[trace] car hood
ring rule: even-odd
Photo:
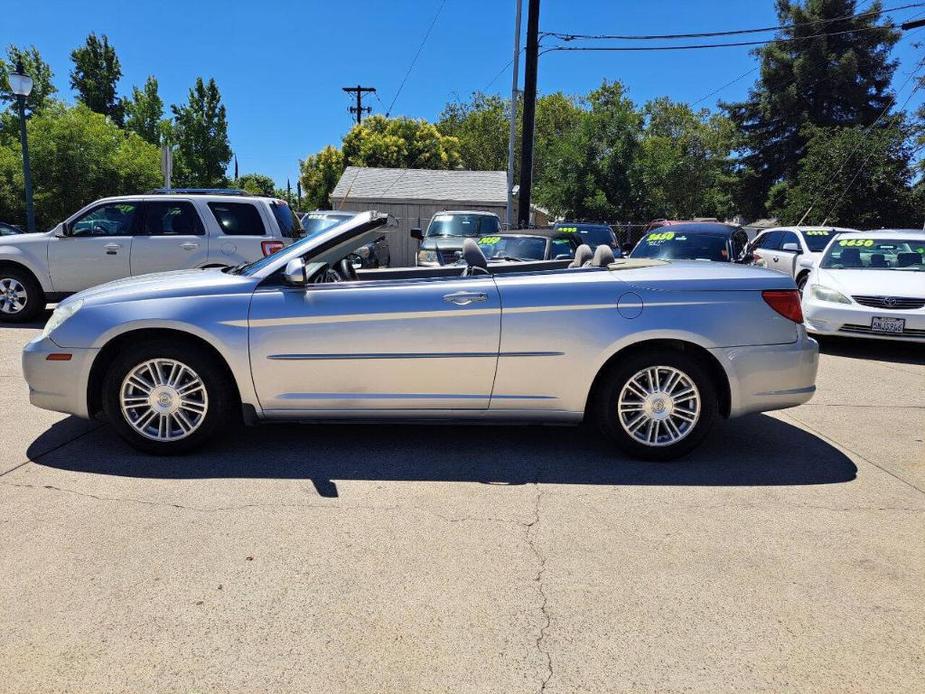
[[[777,271],[725,262],[703,261],[667,261],[655,259],[617,259],[610,267],[617,279],[647,289],[669,291],[714,291],[796,289],[792,276]]]
[[[230,274],[218,268],[210,268],[154,273],[114,281],[93,287],[73,295],[60,304],[64,305],[78,300],[92,304],[160,298],[210,295],[252,291],[258,282],[255,278]]]
[[[42,232],[38,233],[25,233],[6,236],[0,236],[0,253],[6,247],[16,246],[17,247],[29,244],[47,244],[53,236],[53,232]]]
[[[925,297],[925,272],[912,270],[832,269],[817,268],[816,283],[835,289],[846,295],[900,296],[909,297]]]
[[[421,250],[435,250],[438,248],[442,251],[452,251],[461,250],[466,238],[471,238],[475,241],[477,237],[454,236],[444,236],[440,237],[425,237],[420,246]]]

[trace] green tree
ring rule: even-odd
[[[103,196],[136,193],[158,186],[161,180],[159,150],[132,132],[126,132],[102,115],[93,112],[83,104],[68,108],[62,104],[52,104],[34,115],[28,122],[31,161],[34,175],[36,215],[40,228],[53,225],[86,204]],[[21,150],[16,140],[0,147],[0,218],[19,220],[24,219]]]
[[[84,45],[74,50],[71,55],[74,66],[70,74],[70,86],[76,90],[79,99],[93,111],[111,117],[116,123],[121,124],[123,116],[121,103],[116,94],[116,85],[122,75],[120,62],[113,47],[109,44],[108,37],[104,34],[100,40],[94,32],[87,37]]]
[[[148,76],[143,89],[133,87],[131,98],[124,101],[125,121],[125,127],[134,132],[151,144],[159,145],[161,140],[163,112],[163,102],[158,93],[158,82],[154,76]]]
[[[175,162],[175,179],[179,185],[210,187],[221,187],[227,183],[226,169],[232,158],[232,151],[228,140],[226,107],[221,103],[221,97],[216,82],[212,78],[206,84],[200,76],[189,92],[187,105],[171,105],[174,119],[170,140],[177,145],[177,154]]]
[[[327,209],[331,206],[330,195],[337,183],[345,168],[344,157],[340,150],[329,145],[316,154],[309,156],[300,163],[300,179],[303,197],[303,208],[308,209]]]
[[[24,70],[33,80],[33,88],[25,103],[27,116],[40,110],[51,101],[53,95],[58,91],[52,83],[53,73],[49,65],[42,58],[36,46],[31,46],[27,49],[22,49],[10,44],[7,50],[7,62],[0,58],[0,103],[13,104],[16,98],[11,92],[8,80],[8,75],[15,70],[18,62],[22,62]]]
[[[772,211],[785,223],[795,224],[811,209],[805,223],[843,225],[861,228],[920,226],[922,211],[915,206],[915,195],[911,186],[912,178],[909,139],[901,117],[892,117],[885,127],[868,131],[860,127],[848,128],[844,127],[826,128],[807,126],[804,136],[807,142],[805,154],[792,181],[779,183],[771,192]],[[856,164],[849,166],[841,165],[850,158]]]
[[[872,124],[892,103],[889,90],[896,63],[889,59],[889,52],[900,36],[889,22],[880,20],[881,0],[874,0],[861,17],[857,17],[857,0],[776,0],[778,20],[789,28],[780,31],[779,40],[756,50],[761,63],[761,76],[744,102],[723,105],[743,136],[743,186],[740,194],[743,212],[752,217],[763,215],[768,193],[774,184],[794,178],[806,151],[808,125],[830,128]]]
[[[734,213],[732,195],[735,178],[731,169],[731,154],[734,144],[733,123],[721,116],[710,117],[708,110],[694,111],[686,104],[675,102],[663,97],[649,102],[643,108],[645,123],[634,179],[638,205],[635,218],[643,220],[663,217],[681,219],[702,216],[724,218]]]
[[[374,115],[352,128],[344,138],[342,149],[346,164],[371,167],[416,168],[423,169],[445,169],[456,168],[461,162],[458,138],[442,135],[434,125],[425,121],[403,117],[390,119],[380,115]]]
[[[266,175],[257,173],[248,173],[240,176],[234,182],[235,187],[242,189],[252,194],[269,197],[276,197],[276,191],[275,184],[272,178]]]
[[[574,127],[564,128],[561,138],[549,144],[549,151],[542,177],[537,177],[535,196],[537,203],[550,209],[553,214],[580,219],[616,220],[630,217],[634,209],[634,191],[632,183],[632,172],[639,148],[643,118],[625,94],[621,83],[605,81],[602,86],[589,94],[586,108]]]
[[[441,134],[458,138],[461,161],[464,167],[471,170],[506,170],[507,166],[509,127],[508,114],[509,102],[496,95],[487,95],[476,91],[470,102],[451,102],[446,105],[436,125]]]

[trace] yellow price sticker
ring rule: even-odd
[[[658,242],[672,240],[675,236],[675,232],[661,232],[649,234],[647,238],[647,242]]]
[[[809,236],[829,236],[833,232],[826,230],[808,230],[803,233]]]
[[[559,227],[556,229],[560,232],[565,233],[576,233],[578,232],[578,228],[573,226],[569,227]]]
[[[860,247],[868,248],[872,247],[875,243],[873,239],[845,239],[838,242],[841,247]]]
[[[483,237],[479,239],[478,243],[481,245],[492,245],[496,244],[501,241],[501,236],[486,236],[488,237]]]

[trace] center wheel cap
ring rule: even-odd
[[[673,399],[668,394],[661,392],[656,392],[647,396],[643,404],[643,409],[649,417],[655,420],[664,420],[669,417],[674,409]]]
[[[150,407],[159,414],[172,414],[179,409],[180,402],[180,398],[177,392],[174,388],[167,386],[160,386],[153,389],[150,394],[148,399]]]

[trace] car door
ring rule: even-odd
[[[300,288],[272,284],[258,289],[253,296],[249,317],[250,358],[255,387],[263,409],[279,412],[358,410],[479,410],[488,408],[496,368],[500,331],[500,298],[493,279],[485,275],[472,277],[362,281],[316,285]]]
[[[67,224],[63,236],[53,238],[48,248],[49,272],[56,292],[70,293],[130,275],[130,255],[133,237],[139,223],[142,204],[140,200],[121,200],[95,206]]]
[[[208,241],[203,224],[192,202],[179,200],[156,200],[144,202],[143,219],[133,240],[130,257],[131,275],[137,275],[198,267],[208,260]]]
[[[795,275],[796,258],[801,254],[800,250],[802,247],[801,241],[798,235],[791,231],[784,231],[781,237],[778,250],[772,254],[772,264],[768,266],[785,274]],[[796,250],[785,249],[784,246],[792,243]]]
[[[773,254],[777,249],[782,233],[778,231],[769,231],[761,234],[756,239],[752,248],[752,253],[754,257],[753,264],[763,267],[772,268],[773,259]]]

